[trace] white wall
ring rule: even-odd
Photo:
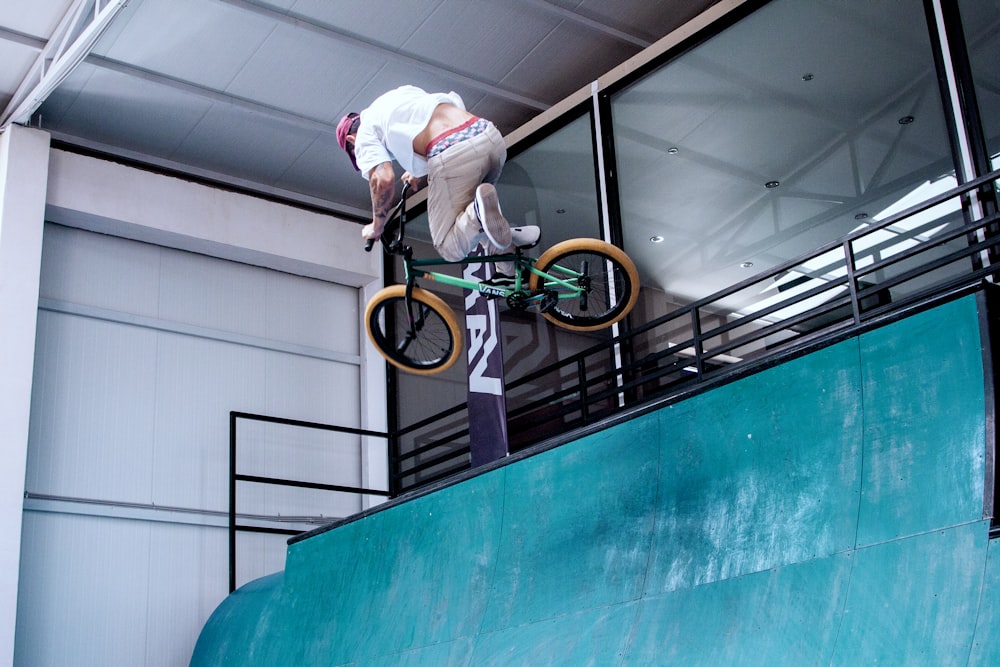
[[[379,279],[381,260],[377,253],[362,252],[358,224],[294,207],[134,169],[121,165],[55,149],[52,153],[45,219],[53,222],[177,248],[358,287]]]
[[[27,445],[39,269],[42,244],[42,220],[47,176],[49,139],[47,134],[14,125],[0,136],[0,370],[0,472],[0,665],[9,665],[13,662],[16,606],[22,523],[22,506]]]
[[[27,460],[16,486],[25,491],[15,663],[36,666],[74,664],[185,665],[203,622],[227,592],[228,418],[230,409],[379,430],[385,429],[384,364],[365,339],[359,313],[369,293],[381,285],[379,256],[362,252],[357,223],[61,151],[50,152],[40,293],[31,310],[38,323],[26,357],[34,359],[31,399]],[[280,427],[241,422],[241,472],[384,489],[387,466],[384,441],[289,431]],[[336,516],[355,511],[374,501],[241,485],[240,512]],[[239,534],[238,580],[242,582],[283,567],[284,536]]]

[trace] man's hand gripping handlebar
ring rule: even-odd
[[[404,182],[401,192],[401,199],[388,217],[387,228],[394,217],[399,216],[399,229],[397,241],[402,239],[404,231],[406,209],[405,208],[406,196],[411,187],[408,182]],[[377,240],[382,240],[386,243],[382,237],[366,239],[365,251],[370,252]],[[385,232],[383,228],[383,237]]]

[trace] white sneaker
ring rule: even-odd
[[[524,226],[511,228],[512,236],[512,243],[515,247],[524,249],[534,247],[540,241],[540,228],[535,225]]]
[[[525,249],[533,247],[539,242],[540,236],[540,228],[536,226],[524,226],[520,227],[511,228],[512,241],[510,246],[503,251],[506,253],[514,253],[516,248]],[[515,263],[511,261],[494,262],[494,272],[513,277],[516,270]]]
[[[510,261],[493,262],[493,277],[497,277],[497,274],[502,274],[505,276],[513,278],[516,270],[514,262]]]
[[[492,184],[484,183],[477,187],[475,201],[475,212],[482,226],[483,231],[487,236],[491,244],[498,250],[505,250],[511,246],[512,235],[510,226],[500,210],[499,199],[495,188]]]

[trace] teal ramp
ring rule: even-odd
[[[1000,665],[1000,556],[988,538],[992,488],[992,434],[987,438],[987,401],[977,298],[971,295],[563,446],[531,456],[296,541],[289,546],[285,572],[246,585],[224,601],[208,621],[196,646],[191,665],[364,665],[369,666],[470,665]]]

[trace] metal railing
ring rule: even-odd
[[[847,338],[888,319],[897,318],[981,285],[1000,269],[1000,221],[994,204],[1000,169],[877,222],[864,221],[854,233],[635,328],[507,384],[508,428],[512,452],[641,406],[671,402],[762,369],[796,355]],[[460,404],[399,430],[390,466],[394,488],[401,492],[429,484],[470,468],[466,405]],[[616,362],[615,350],[621,350],[621,363]]]
[[[295,535],[309,529],[300,529],[276,526],[275,524],[305,524],[314,526],[329,523],[337,517],[311,516],[289,516],[237,513],[237,489],[240,482],[254,484],[298,488],[357,495],[368,495],[388,497],[392,494],[388,489],[375,489],[346,485],[331,484],[240,473],[237,465],[238,449],[237,425],[240,420],[245,420],[298,428],[389,440],[391,435],[381,432],[242,412],[232,411],[230,415],[229,526],[229,589],[232,593],[236,587],[236,534],[241,531],[285,535]],[[238,518],[257,523],[238,523]]]
[[[1000,269],[1000,219],[992,202],[1000,170],[926,200],[926,201],[741,282],[507,383],[508,427],[511,453],[555,439],[624,413],[667,404],[857,334],[869,328],[979,287]],[[470,469],[470,450],[467,406],[463,402],[389,434],[236,412],[231,413],[230,526],[230,584],[235,585],[235,533],[240,530],[292,534],[302,531],[277,526],[236,524],[236,486],[238,482],[294,486],[347,493],[393,496],[425,486]],[[388,444],[389,474],[386,490],[292,481],[237,473],[236,464],[236,419],[247,419],[382,438]]]

